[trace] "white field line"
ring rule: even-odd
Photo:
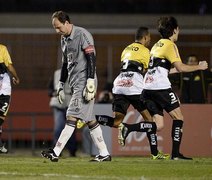
[[[27,177],[30,176],[39,178],[39,176],[42,177],[63,177],[75,179],[84,179],[101,180],[105,180],[109,179],[116,180],[121,180],[125,179],[125,178],[121,177],[109,176],[83,176],[67,174],[59,174],[53,173],[55,174],[51,173],[51,174],[46,173],[42,174],[34,173],[30,173],[28,174],[29,173],[25,174]],[[0,172],[0,176],[4,175],[6,176],[10,175],[8,176],[20,176],[24,177],[24,174],[23,173],[15,172]],[[135,178],[126,178],[127,179],[125,180],[130,179],[131,179],[131,180]],[[143,177],[140,179],[145,180],[147,180]]]

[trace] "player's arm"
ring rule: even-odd
[[[20,80],[14,67],[12,64],[11,58],[6,46],[4,46],[2,52],[1,52],[2,54],[4,63],[7,69],[11,75],[12,76],[12,80],[13,84],[17,85],[18,84],[20,83]]]
[[[179,71],[174,67],[175,68],[171,68],[169,72],[169,74],[179,73]]]
[[[181,61],[177,61],[173,63],[174,66],[178,72],[192,72],[198,70],[204,70],[208,68],[208,63],[205,61],[200,61],[198,65],[187,65],[181,62]]]
[[[89,101],[93,99],[95,95],[96,92],[95,81],[94,82],[96,67],[96,58],[94,46],[91,45],[89,46],[88,47],[84,49],[85,56],[87,61],[87,81],[86,86],[83,92],[83,95],[87,101]]]
[[[94,79],[96,66],[96,56],[94,52],[94,48],[93,46],[89,46],[83,51],[85,52],[85,56],[87,60],[87,76],[88,80],[89,78]]]
[[[12,76],[12,80],[13,84],[17,85],[18,84],[20,83],[20,80],[14,67],[12,64],[9,64],[7,68],[10,73]]]
[[[60,77],[60,82],[65,83],[68,77],[68,68],[67,70],[68,63],[65,61],[64,60],[62,65]]]
[[[68,63],[66,59],[64,53],[63,55],[62,65],[61,69],[60,78],[57,88],[57,97],[60,104],[63,104],[64,98],[65,100],[64,85],[68,77],[68,68],[67,70]]]

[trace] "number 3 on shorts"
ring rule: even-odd
[[[177,98],[175,94],[172,92],[170,93],[169,93],[171,100],[171,104],[175,103],[176,101],[177,103]]]

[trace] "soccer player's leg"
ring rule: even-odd
[[[126,100],[125,95],[118,94],[114,94],[114,100],[112,104],[113,114],[114,114],[113,117],[105,115],[96,115],[96,120],[97,120],[99,124],[106,126],[118,128],[119,124],[123,121],[124,117],[129,106],[129,102],[127,101]]]
[[[180,107],[178,107],[173,110],[169,112],[169,113],[173,120],[171,136],[172,136],[172,155],[171,159],[176,160],[181,160],[179,159],[188,160],[192,160],[192,158],[184,156],[181,152],[180,154],[180,148],[183,132],[183,116]]]
[[[94,145],[95,144],[99,151],[99,155],[97,155],[93,160],[92,158],[91,162],[100,162],[111,161],[112,159],[109,153],[106,145],[104,140],[101,128],[99,124],[96,120],[92,120],[94,121],[88,121],[87,124],[89,128],[91,137],[93,141]]]
[[[56,143],[54,149],[45,150],[41,152],[41,155],[45,158],[49,159],[53,162],[57,162],[59,158],[58,158],[65,146],[68,140],[69,140],[73,133],[76,127],[76,125],[77,119],[69,115],[67,118],[67,120],[64,128],[61,133],[59,138]]]
[[[5,120],[5,118],[8,112],[10,103],[10,96],[8,95],[2,95],[4,94],[0,95],[0,153],[8,153],[7,147],[6,149],[4,142],[3,144],[1,137],[3,131],[2,130],[2,126]]]

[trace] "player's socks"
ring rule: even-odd
[[[109,116],[103,115],[96,115],[96,119],[99,124],[106,126],[113,127],[114,123],[114,118]]]
[[[155,130],[156,129],[156,125],[155,122],[143,122],[145,121],[134,124],[128,124],[124,123],[124,124],[128,129],[128,133],[129,133],[133,131],[142,132],[147,132],[153,130],[151,129]]]
[[[54,150],[54,153],[58,156],[59,156],[67,142],[72,135],[75,129],[76,123],[77,122],[72,121],[68,121],[65,126],[61,133],[59,138],[53,150]]]
[[[101,128],[99,124],[97,123],[96,125],[91,128],[92,127],[89,127],[90,131],[90,134],[92,139],[94,143],[98,149],[100,153],[101,156],[105,156],[109,155],[109,153],[103,137]]]
[[[157,127],[155,123],[153,122],[149,123],[148,124],[148,125],[151,124],[150,128],[146,131],[148,140],[150,145],[151,154],[154,156],[157,156],[158,155],[157,142],[157,134],[156,136]]]
[[[173,120],[172,131],[172,155],[173,157],[177,157],[178,156],[180,152],[179,151],[182,137],[182,133],[183,121],[181,120]]]
[[[150,146],[151,153],[153,156],[157,156],[158,155],[157,142],[157,134],[156,136],[157,127],[155,123],[156,122],[140,122],[136,124],[123,124],[127,127],[128,131],[128,134],[133,131],[142,132],[146,132],[147,134],[148,139]]]

